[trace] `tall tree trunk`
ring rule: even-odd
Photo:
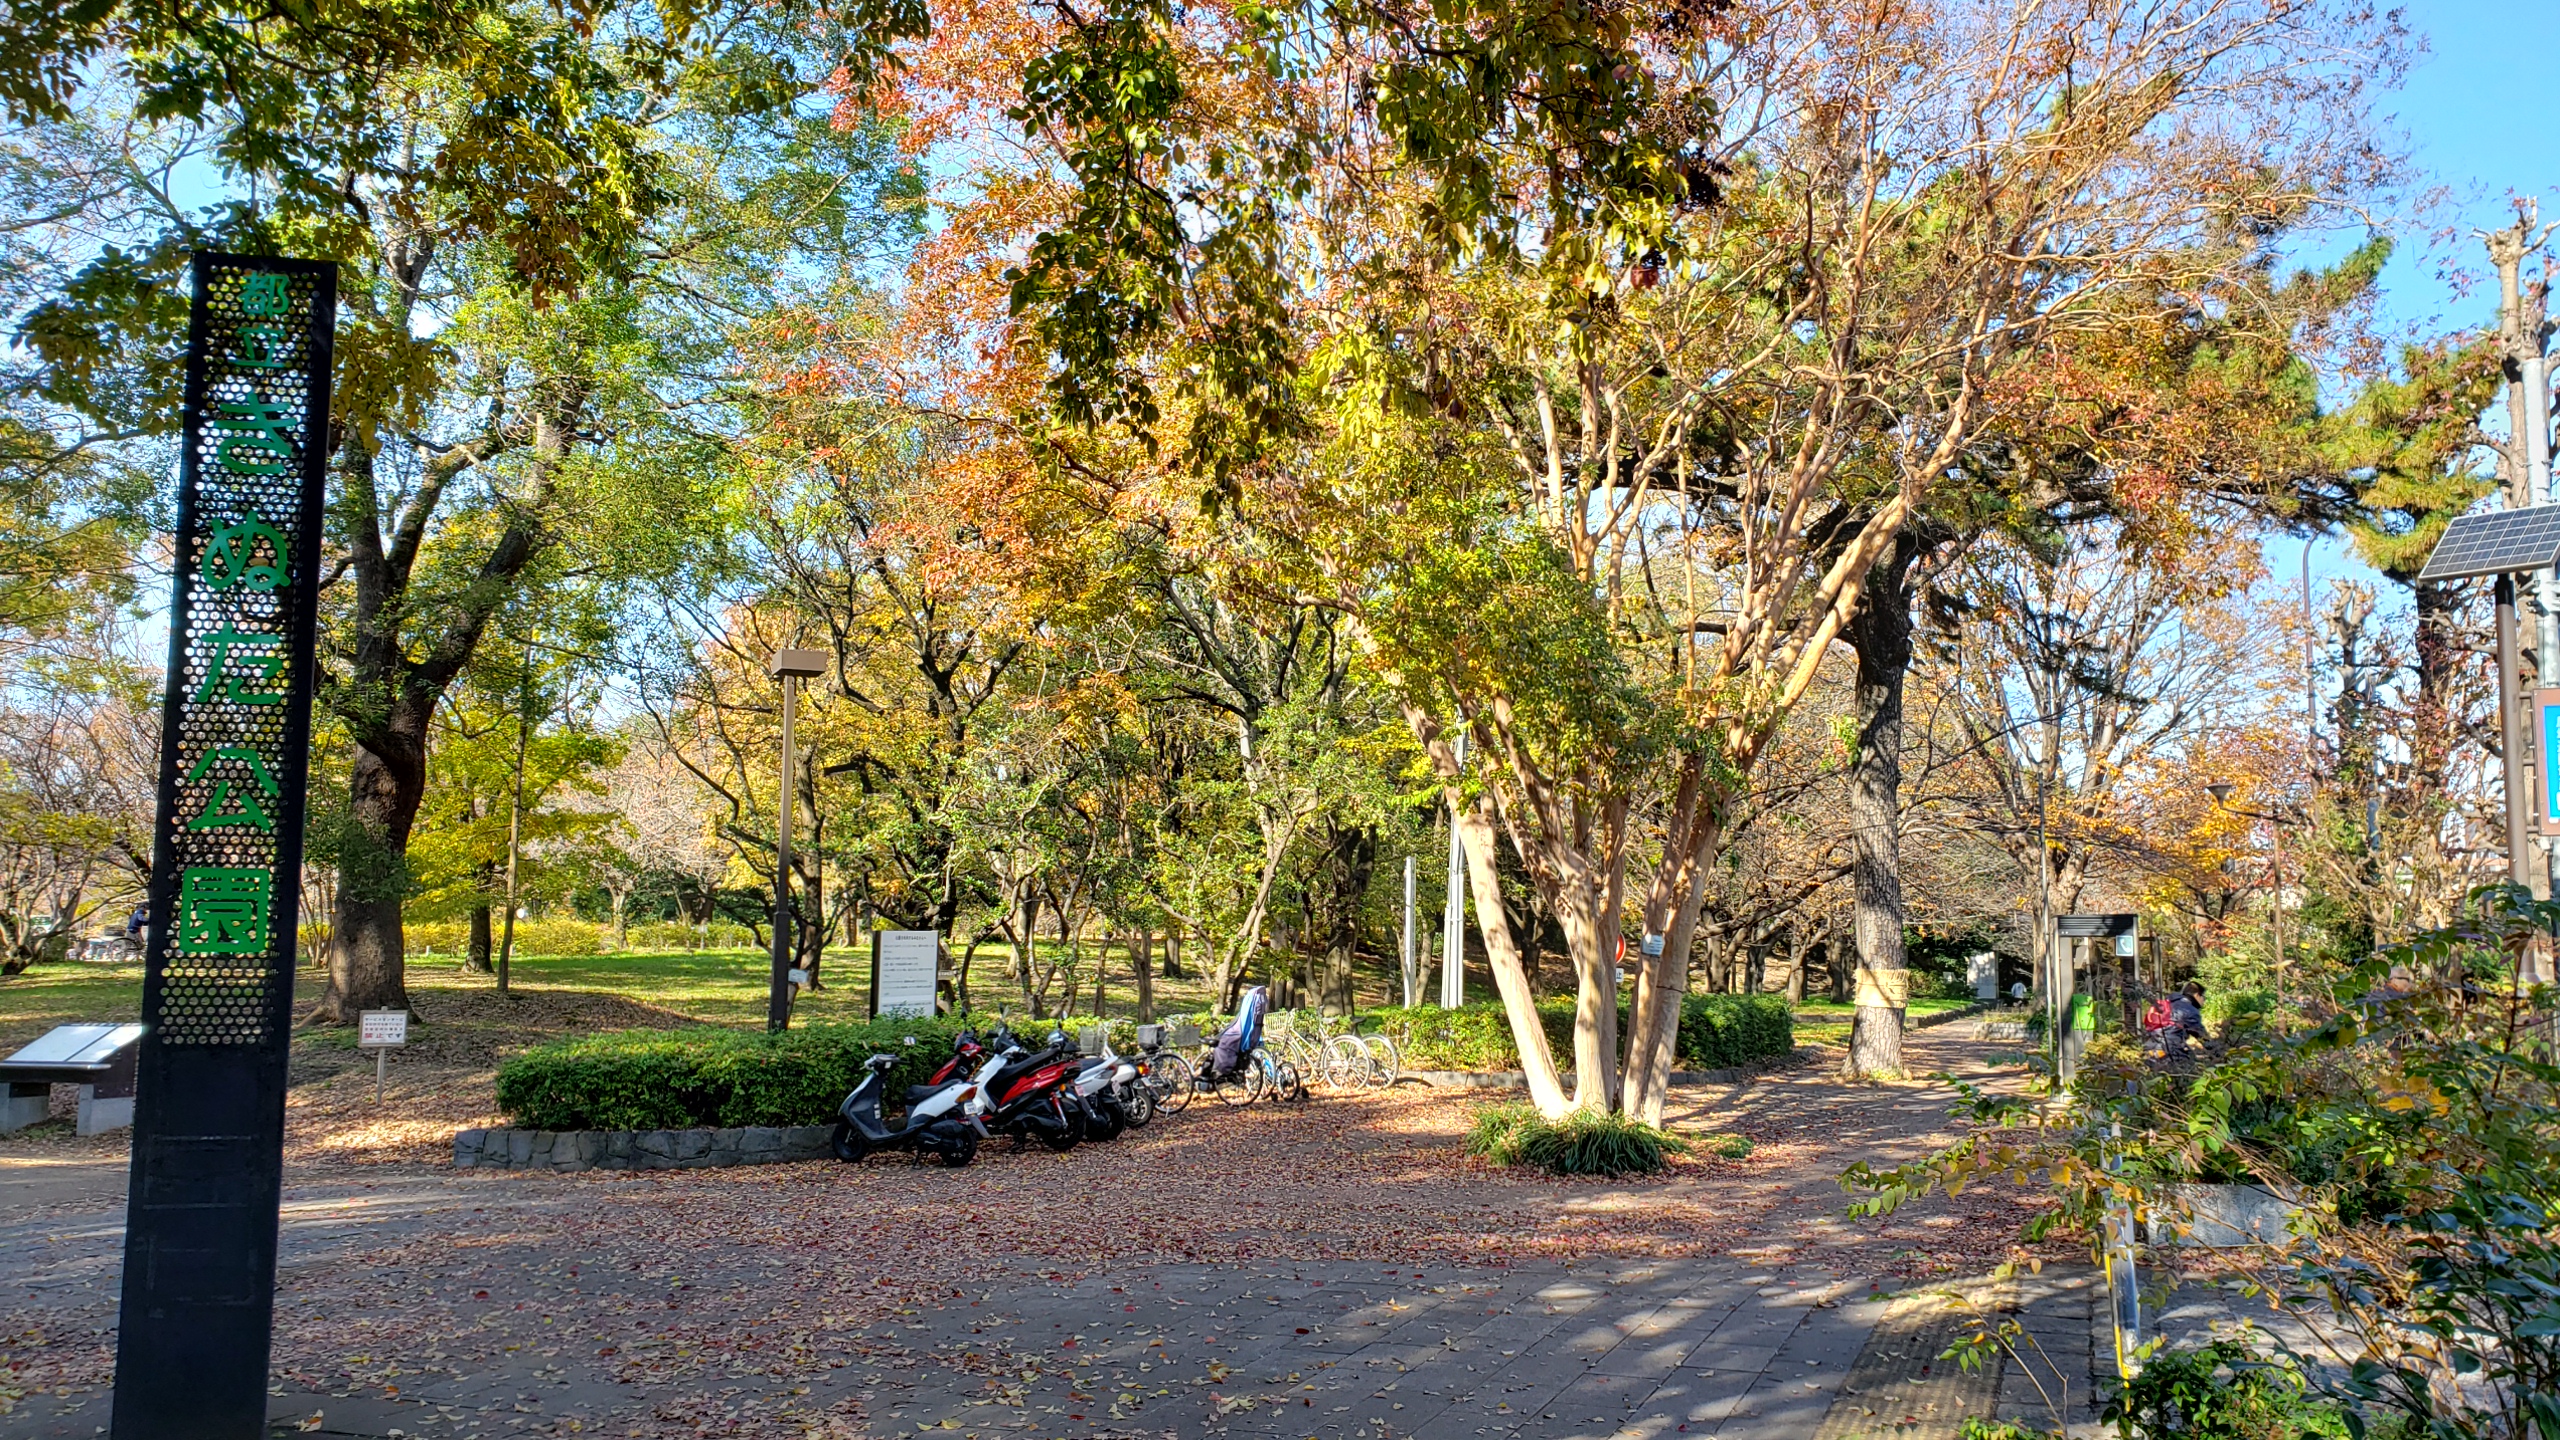
[[[956,1014],[968,1014],[971,1008],[969,981],[974,958],[984,938],[983,930],[972,934],[962,954],[955,978],[954,1002]]]
[[[1688,988],[1692,948],[1701,917],[1712,856],[1721,834],[1721,817],[1704,785],[1702,762],[1691,762],[1677,791],[1666,854],[1680,860],[1658,872],[1645,905],[1647,931],[1663,935],[1660,954],[1644,955],[1639,944],[1623,1103],[1624,1111],[1644,1124],[1660,1125],[1670,1076],[1677,1063],[1678,1030]],[[1668,904],[1668,925],[1657,918]]]
[[[1323,898],[1322,931],[1323,954],[1316,989],[1318,1003],[1329,1013],[1349,1015],[1357,1005],[1355,963],[1359,932],[1359,910],[1373,877],[1377,852],[1377,831],[1366,827],[1327,827],[1327,890]]]
[[[1410,728],[1442,779],[1444,796],[1461,850],[1492,977],[1503,1003],[1533,1105],[1550,1118],[1563,1115],[1571,1108],[1538,1012],[1529,976],[1501,901],[1498,837],[1490,800],[1483,796],[1468,804],[1458,787],[1461,771],[1440,720],[1408,701],[1403,706]],[[1457,954],[1444,956],[1443,965],[1464,965],[1463,942]]]
[[[1805,993],[1805,966],[1807,957],[1803,929],[1800,923],[1792,919],[1788,923],[1789,968],[1786,985],[1786,997],[1791,1008],[1802,1004]]]
[[[348,1024],[364,1009],[407,1009],[402,905],[407,891],[406,852],[425,786],[425,723],[433,704],[431,696],[425,706],[397,705],[376,734],[383,746],[358,745],[349,773],[350,816],[341,851],[337,903],[333,926],[338,941],[333,951],[328,989],[313,1018]]]
[[[1182,963],[1184,928],[1182,922],[1177,921],[1168,927],[1166,934],[1162,974],[1165,979],[1181,979],[1186,978]]]
[[[1843,634],[1858,655],[1854,703],[1858,722],[1858,751],[1849,779],[1849,811],[1854,843],[1852,867],[1858,960],[1857,1005],[1845,1073],[1852,1078],[1893,1078],[1902,1075],[1902,1036],[1908,997],[1908,969],[1904,943],[1905,903],[1899,872],[1899,794],[1905,681],[1912,655],[1908,574],[1917,554],[1906,533],[1877,562]]]
[[[1036,927],[1040,903],[1037,887],[1027,883],[1020,887],[1017,900],[1016,929],[1012,941],[1012,977],[1020,993],[1030,1018],[1036,1021],[1040,1016],[1039,1001],[1034,989],[1033,970],[1036,957]]]
[[[813,817],[806,861],[802,859],[795,845],[794,870],[807,866],[794,908],[794,952],[807,977],[807,989],[813,992],[823,989],[821,968],[831,927],[826,918],[825,867],[823,858],[824,820],[812,788],[803,790],[803,803]]]
[[[2456,596],[2445,582],[2414,583],[2416,692],[2411,709],[2410,767],[2404,792],[2416,813],[2408,817],[2413,864],[2417,871],[2415,924],[2418,929],[2437,929],[2451,924],[2452,915],[2448,900],[2459,891],[2444,883],[2450,869],[2443,851],[2442,828],[2452,792],[2448,770],[2456,731],[2450,698],[2461,656]]]
[[[443,623],[420,635],[405,628],[414,617],[411,577],[430,518],[450,482],[503,447],[494,437],[459,444],[429,462],[427,475],[409,490],[405,513],[386,537],[374,464],[376,430],[350,422],[338,451],[354,593],[350,625],[354,653],[345,684],[324,691],[356,740],[349,786],[349,822],[343,831],[330,984],[309,1019],[346,1024],[368,1009],[408,1008],[401,906],[407,890],[406,853],[425,788],[430,725],[440,697],[470,661],[490,620],[548,541],[541,519],[584,408],[585,386],[572,378],[554,377],[531,403],[531,446],[518,492],[521,505],[477,565],[477,582],[444,612]]]
[[[1500,903],[1478,903],[1475,908],[1493,978],[1505,1009],[1533,1104],[1551,1118],[1571,1110],[1532,993],[1526,969]],[[1470,888],[1476,896],[1499,895],[1498,837],[1493,819],[1481,803],[1463,806],[1457,825]],[[1464,964],[1463,945],[1460,954],[1446,958],[1446,964]],[[1444,800],[1458,805],[1459,797],[1453,791],[1444,793]]]
[[[1133,949],[1133,966],[1137,996],[1137,1021],[1142,1024],[1149,1024],[1155,1021],[1152,954],[1153,936],[1151,929],[1142,928],[1136,932]]]
[[[495,863],[484,861],[475,867],[475,893],[478,899],[469,916],[470,927],[463,969],[466,973],[489,974],[494,973],[493,908],[488,898],[497,884],[498,869]],[[475,819],[487,818],[481,812],[481,802],[475,797],[470,805]]]

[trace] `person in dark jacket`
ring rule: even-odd
[[[2177,993],[2171,997],[2172,1024],[2164,1037],[2165,1054],[2174,1057],[2187,1055],[2187,1040],[2191,1036],[2200,1041],[2205,1038],[2205,1027],[2201,1009],[2203,986],[2191,980]]]

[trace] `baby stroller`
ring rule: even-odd
[[[1269,1003],[1263,987],[1249,987],[1242,996],[1237,1018],[1220,1034],[1213,1050],[1203,1057],[1203,1065],[1197,1077],[1197,1088],[1215,1095],[1224,1105],[1245,1106],[1256,1100],[1292,1101],[1308,1099],[1308,1090],[1294,1068],[1274,1058],[1262,1046],[1263,1021]]]
[[[1217,1083],[1233,1081],[1242,1075],[1262,1041],[1263,1022],[1267,1007],[1267,990],[1261,986],[1250,986],[1243,990],[1236,1019],[1219,1034],[1204,1079]]]

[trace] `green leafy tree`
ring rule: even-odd
[[[573,573],[607,586],[705,564],[720,552],[740,322],[821,250],[832,267],[847,242],[880,233],[881,195],[903,171],[876,127],[837,128],[799,107],[834,74],[859,77],[922,18],[912,6],[824,15],[794,6],[620,7],[574,15],[490,4],[429,10],[352,6],[292,11],[96,5],[0,34],[0,55],[33,42],[85,57],[128,89],[136,117],[185,134],[234,177],[238,198],[196,214],[169,213],[88,261],[25,320],[48,397],[136,431],[164,430],[174,415],[185,253],[199,246],[332,257],[342,264],[323,696],[356,746],[339,859],[328,1019],[404,1002],[401,929],[409,841],[427,785],[434,716],[512,597],[542,574]],[[0,91],[32,114],[63,111],[75,90],[14,77]]]

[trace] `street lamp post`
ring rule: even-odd
[[[2287,971],[2282,920],[2282,892],[2283,872],[2281,835],[2284,818],[2278,814],[2229,806],[2228,800],[2235,787],[2228,782],[2215,782],[2205,786],[2216,805],[2240,816],[2269,821],[2271,830],[2273,878],[2271,889],[2271,925],[2278,996],[2284,994]]]
[[[792,1006],[791,963],[795,931],[790,890],[794,760],[793,731],[799,680],[823,675],[827,668],[827,654],[817,650],[786,648],[773,652],[767,671],[782,683],[777,830],[777,857],[773,919],[772,969],[768,1017],[768,1031],[779,1032],[788,1026]]]

